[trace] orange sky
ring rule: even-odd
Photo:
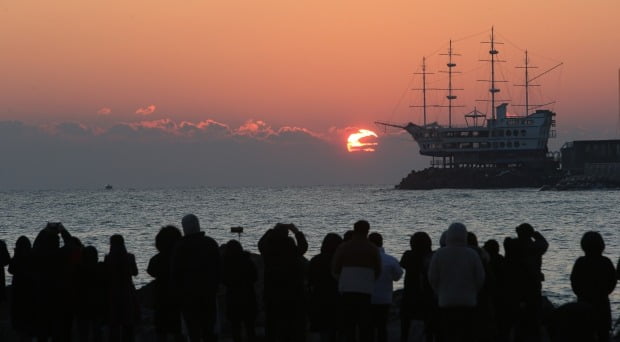
[[[30,123],[73,121],[89,124],[108,125],[118,121],[142,120],[135,113],[140,108],[156,107],[150,118],[199,121],[211,119],[237,126],[250,119],[261,120],[277,126],[291,125],[319,131],[350,126],[372,128],[372,122],[379,119],[414,120],[407,103],[397,105],[422,57],[445,45],[450,38],[455,39],[487,30],[494,24],[499,33],[518,46],[550,59],[564,62],[556,106],[559,133],[583,128],[590,135],[606,129],[606,134],[615,133],[618,111],[618,70],[620,63],[620,4],[618,0],[486,1],[293,1],[283,0],[239,1],[167,0],[99,1],[64,0],[46,1],[23,0],[0,3],[0,120],[19,120]],[[108,115],[96,115],[101,110]]]

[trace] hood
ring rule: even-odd
[[[467,230],[464,224],[456,222],[450,225],[446,233],[446,246],[467,246]]]

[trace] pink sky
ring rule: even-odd
[[[549,144],[556,149],[563,141],[581,138],[617,137],[618,113],[618,69],[620,65],[620,1],[548,0],[493,1],[481,0],[444,2],[400,0],[386,2],[368,1],[187,1],[149,0],[90,2],[71,0],[43,1],[23,0],[0,4],[0,39],[3,51],[0,58],[0,121],[17,120],[30,125],[51,125],[66,122],[79,123],[94,131],[108,129],[118,124],[169,119],[176,125],[213,120],[236,129],[251,121],[260,121],[276,130],[288,127],[337,140],[338,148],[345,148],[347,127],[376,129],[374,120],[413,121],[420,120],[419,114],[409,108],[411,96],[401,98],[422,58],[445,46],[449,39],[457,39],[487,31],[493,24],[501,37],[509,39],[505,47],[529,49],[534,64],[547,67],[558,61],[565,62],[560,73],[550,78],[550,94],[555,95],[559,138]],[[470,52],[459,65],[471,69],[476,67],[471,61],[478,59],[480,35],[455,46],[463,53]],[[466,90],[462,96],[465,111],[472,110],[476,87],[461,83]],[[523,58],[512,52],[502,57]],[[403,142],[408,150],[416,147],[408,142]],[[374,153],[391,153],[383,148]]]

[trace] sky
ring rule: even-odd
[[[415,142],[401,132],[385,131],[373,121],[421,122],[420,110],[409,106],[419,104],[419,74],[422,57],[426,57],[434,86],[445,87],[444,68],[448,41],[452,38],[458,66],[463,73],[455,79],[462,107],[455,112],[456,123],[477,104],[474,100],[487,95],[478,79],[489,78],[477,59],[484,59],[491,27],[495,27],[501,57],[512,63],[501,70],[507,80],[502,93],[518,99],[524,95],[512,85],[522,83],[515,69],[527,48],[535,75],[562,62],[562,66],[539,79],[533,102],[553,102],[551,109],[557,113],[557,137],[548,143],[553,151],[571,139],[618,138],[618,71],[620,67],[620,4],[617,0],[471,1],[296,1],[276,0],[248,1],[148,0],[89,2],[76,0],[34,1],[0,1],[0,152],[0,189],[96,188],[108,183],[123,187],[354,184],[395,184],[412,170],[429,166],[429,159],[419,156]],[[379,136],[364,138],[375,144],[372,152],[347,152],[347,137],[359,129],[372,129]],[[445,122],[445,112],[430,112],[430,119]],[[446,94],[431,95],[430,100],[439,102]]]

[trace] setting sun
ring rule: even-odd
[[[347,142],[347,150],[350,152],[375,152],[374,146],[376,146],[379,144],[376,142],[364,142],[360,140],[369,137],[373,137],[378,138],[377,134],[372,131],[363,129],[359,129],[357,133],[352,133],[354,134],[349,135]]]

